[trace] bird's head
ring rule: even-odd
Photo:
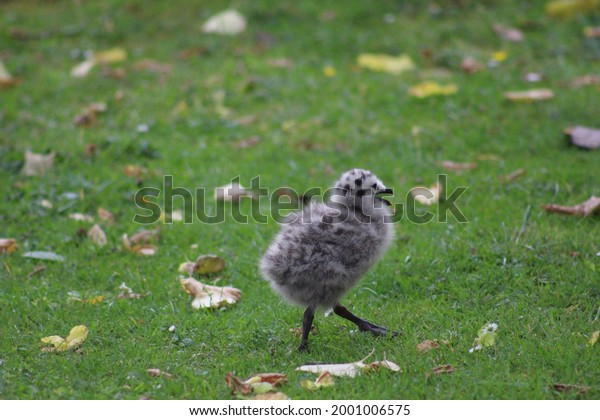
[[[392,204],[381,196],[394,194],[392,190],[386,187],[380,179],[376,175],[369,171],[361,169],[353,169],[344,173],[334,185],[335,194],[354,199],[358,198],[360,202],[362,197],[371,197],[371,201],[380,201],[388,205]]]

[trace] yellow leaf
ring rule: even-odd
[[[426,81],[422,83],[417,85],[410,88],[409,93],[411,95],[420,98],[425,98],[430,96],[449,95],[457,94],[458,88],[455,84],[441,85],[436,82],[432,81]]]
[[[396,57],[382,54],[359,54],[357,61],[359,66],[373,71],[386,72],[391,74],[398,75],[404,72],[414,70],[415,68],[415,64],[409,56],[405,54]]]
[[[554,18],[563,18],[568,19],[578,14],[595,10],[600,3],[599,0],[554,0],[556,1],[551,1],[546,4],[545,9],[547,15]]]
[[[95,62],[102,64],[107,64],[121,62],[127,60],[127,52],[122,48],[113,48],[111,49],[102,51],[94,53],[93,56]]]
[[[323,68],[323,72],[325,76],[330,77],[334,77],[336,74],[336,69],[331,66],[327,66]]]
[[[72,328],[69,334],[66,339],[59,336],[50,336],[42,338],[41,340],[43,343],[50,344],[55,347],[48,347],[41,350],[45,351],[49,351],[62,352],[73,348],[83,343],[86,339],[89,331],[87,327],[83,325],[79,325]]]
[[[501,62],[505,61],[508,57],[508,54],[505,52],[507,51],[499,50],[501,51],[497,51],[493,52],[492,57],[493,60],[497,62]]]
[[[442,192],[443,192],[443,186],[439,183],[437,183],[428,188],[423,186],[418,186],[411,189],[410,192],[414,199],[421,204],[426,205],[432,205],[438,202]]]
[[[589,341],[589,345],[592,346],[596,343],[600,335],[600,331],[594,331]]]

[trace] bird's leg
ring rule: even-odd
[[[344,306],[338,303],[334,308],[334,313],[339,316],[352,322],[357,325],[360,331],[365,332],[369,332],[376,336],[384,336],[388,334],[387,328],[381,327],[371,323],[358,317],[352,313]],[[399,334],[395,331],[393,331],[391,336],[395,337]]]
[[[308,339],[309,335],[312,325],[316,308],[312,306],[309,306],[304,313],[303,319],[302,334],[301,342],[298,348],[300,352],[308,351]]]

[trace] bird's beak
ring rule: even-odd
[[[384,198],[378,196],[381,194],[388,194],[393,195],[393,190],[388,188],[386,189],[380,190],[375,193],[375,196],[383,201],[386,205],[391,206],[392,206],[392,203]]]

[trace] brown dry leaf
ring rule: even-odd
[[[147,71],[157,73],[167,74],[171,74],[173,69],[172,65],[168,63],[163,63],[153,60],[148,59],[144,59],[136,62],[133,66],[134,69],[140,71]]]
[[[589,340],[589,346],[594,346],[600,336],[600,330],[599,332],[598,330],[593,332]]]
[[[600,84],[600,77],[595,75],[585,75],[574,79],[571,83],[572,87],[577,88],[584,86],[595,85],[596,85]]]
[[[424,353],[439,347],[439,344],[437,340],[425,340],[420,343],[418,343],[416,347],[418,352],[420,353]]]
[[[581,148],[588,149],[595,149],[600,148],[600,130],[592,128],[580,126],[576,126],[574,127],[570,127],[564,130],[564,132],[573,145]]]
[[[287,375],[276,373],[270,373],[253,375],[245,381],[243,381],[235,376],[230,372],[226,375],[225,379],[229,388],[233,394],[249,395],[250,394],[265,395],[264,399],[279,399],[277,396],[269,395],[274,393],[275,388],[287,382]],[[286,400],[288,398],[284,396]]]
[[[10,254],[16,251],[18,247],[18,246],[15,239],[9,238],[0,238],[0,254]]]
[[[553,389],[560,392],[575,392],[579,394],[584,394],[590,391],[591,388],[589,387],[579,385],[565,384],[558,384],[558,383],[552,385]]]
[[[96,103],[92,103],[86,107],[83,111],[74,118],[74,124],[82,126],[91,126],[96,122],[98,114],[105,112],[107,108],[106,104],[102,102],[98,102]]]
[[[261,140],[259,136],[251,136],[251,137],[238,141],[234,146],[235,149],[245,149],[250,148],[258,144]]]
[[[167,372],[161,371],[160,369],[156,368],[150,368],[145,370],[153,377],[164,376],[167,378],[171,379],[175,376],[174,375]]]
[[[241,290],[231,287],[223,287],[207,285],[200,282],[191,277],[179,280],[185,292],[194,298],[191,304],[192,308],[196,309],[205,308],[217,308],[233,304],[237,302],[241,299]]]
[[[53,151],[47,155],[37,154],[27,150],[25,153],[25,162],[22,171],[23,174],[29,176],[43,175],[47,172],[52,168],[54,164],[54,160],[56,153]]]
[[[9,73],[1,59],[0,62],[0,87],[8,87],[13,86],[19,83],[21,81],[18,79],[16,79]]]
[[[552,99],[554,96],[554,92],[549,89],[532,89],[534,90],[516,91],[506,92],[503,96],[507,99],[514,102],[530,102],[548,100]]]
[[[574,206],[566,206],[555,204],[549,204],[542,206],[548,212],[565,214],[576,216],[587,217],[595,214],[600,212],[600,198],[598,197],[592,196],[584,202]]]
[[[448,160],[443,160],[439,165],[445,169],[458,173],[459,173],[477,168],[477,163],[471,162],[456,162]]]
[[[414,199],[421,204],[426,205],[432,205],[438,202],[443,191],[443,186],[439,183],[437,183],[428,188],[423,186],[417,186],[411,189],[410,192]]]
[[[133,235],[129,239],[131,243],[136,244],[146,244],[150,243],[159,239],[159,228],[148,230],[142,230],[137,233]]]
[[[485,67],[481,62],[472,57],[465,57],[462,61],[460,65],[461,69],[465,72],[471,74],[475,73],[481,70]]]
[[[96,224],[88,231],[87,235],[91,242],[99,246],[99,247],[103,247],[107,245],[108,241],[105,233],[102,229],[98,224]]]
[[[110,211],[100,207],[97,210],[98,217],[102,220],[108,222],[109,224],[113,224],[115,220],[114,216]]]
[[[187,261],[181,264],[180,265],[178,271],[183,274],[188,274],[191,276],[194,274],[211,274],[216,273],[222,271],[225,267],[225,262],[222,258],[212,254],[206,255],[201,255],[197,258],[195,262]]]
[[[499,177],[502,182],[511,182],[524,175],[526,172],[524,168],[520,168],[506,175],[502,175]]]
[[[122,235],[122,239],[124,247],[134,253],[145,256],[151,256],[155,255],[157,249],[156,245],[151,244],[151,242],[158,239],[159,232],[158,228],[151,230],[143,230],[135,234],[131,238],[126,234]]]
[[[225,379],[227,384],[229,388],[233,394],[238,394],[247,395],[252,393],[252,386],[246,383],[240,379],[234,376],[232,372],[227,372]]]
[[[265,373],[261,374],[257,374],[252,376],[244,382],[250,384],[264,382],[272,384],[274,386],[279,386],[287,382],[288,379],[286,374],[274,373]]]
[[[451,373],[455,371],[454,367],[448,364],[449,365],[445,365],[434,367],[432,369],[433,374],[436,375]]]
[[[520,30],[515,28],[509,27],[499,24],[493,25],[493,29],[495,33],[505,40],[512,42],[522,42],[524,38],[523,34]]]

